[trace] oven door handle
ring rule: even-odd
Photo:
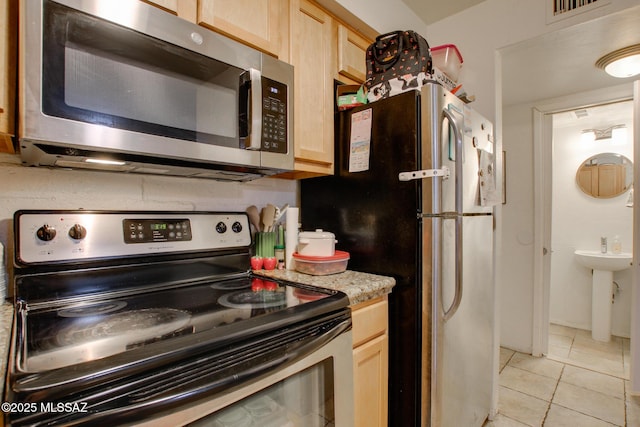
[[[14,392],[36,392],[45,400],[59,400],[72,395],[80,383],[86,389],[101,383],[113,383],[124,377],[136,377],[145,371],[142,361],[147,360],[157,367],[167,363],[173,367],[169,370],[159,370],[142,381],[146,386],[139,383],[130,391],[135,393],[138,399],[154,396],[160,399],[182,393],[176,390],[175,383],[181,384],[180,389],[189,396],[194,389],[221,390],[236,384],[244,377],[249,377],[290,361],[294,361],[311,353],[351,328],[351,318],[348,309],[343,313],[336,313],[331,320],[319,320],[315,323],[311,321],[299,326],[299,329],[288,327],[251,342],[243,342],[237,347],[228,344],[222,353],[207,354],[212,345],[204,339],[199,347],[183,348],[166,358],[155,360],[153,354],[156,350],[153,345],[134,350],[139,350],[139,362],[123,362],[132,356],[125,354],[116,355],[100,361],[98,371],[89,364],[76,365],[73,369],[59,369],[26,375],[16,380],[12,385]],[[196,358],[187,363],[188,368],[186,372],[180,362],[192,355]],[[317,333],[306,333],[312,323]],[[123,384],[123,390],[134,386],[130,384]],[[210,373],[205,379],[204,370]],[[163,380],[167,389],[162,388]],[[85,401],[91,397],[84,395]],[[52,389],[51,384],[58,385]]]
[[[26,327],[27,305],[25,301],[21,300],[17,300],[16,302],[15,315],[15,327],[14,331],[17,354],[16,355],[16,367],[18,372],[26,372],[26,366],[25,362],[27,353],[27,342],[25,338],[26,332]]]

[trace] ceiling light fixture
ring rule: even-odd
[[[626,125],[622,124],[618,124],[605,129],[586,129],[582,130],[582,134],[586,134],[593,133],[595,141],[608,139],[612,139],[613,129],[619,129],[626,128]]]
[[[596,61],[595,65],[599,68],[603,69],[611,76],[619,78],[625,78],[634,76],[640,74],[640,44],[635,44],[614,51],[605,55]]]

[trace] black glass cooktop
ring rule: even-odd
[[[212,267],[201,261],[165,267],[87,271],[22,277],[18,284],[21,294],[32,296],[36,303],[31,305],[28,300],[19,309],[20,327],[24,342],[22,358],[24,372],[39,372],[67,367],[125,354],[140,348],[153,346],[159,354],[208,340],[223,345],[231,340],[248,339],[269,329],[310,318],[326,312],[345,307],[348,303],[345,295],[339,292],[269,279],[246,273],[222,280],[211,277]],[[35,298],[34,290],[47,286],[49,297],[56,292],[64,298],[53,299],[48,302]],[[79,297],[73,293],[83,289]]]

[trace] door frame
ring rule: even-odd
[[[548,354],[549,313],[550,295],[551,228],[552,163],[553,133],[551,115],[555,113],[590,107],[602,104],[630,100],[634,98],[634,85],[626,84],[542,101],[533,105],[534,201],[534,249],[533,306],[532,355],[537,356]],[[639,116],[640,112],[640,82],[635,82],[636,99],[634,103],[635,130],[634,161],[640,162]],[[633,315],[640,307],[640,301],[636,302],[639,297],[632,295],[631,366],[633,375],[635,365],[634,356],[635,340],[633,327],[634,321]],[[640,221],[635,213],[636,207],[634,207],[634,242],[640,242]],[[632,385],[632,390],[640,390],[640,375]],[[640,174],[635,174],[634,180],[640,188]],[[638,276],[634,273],[632,280],[634,284]],[[638,269],[634,258],[634,271]]]
[[[638,282],[640,279],[639,253],[640,249],[640,207],[634,203],[633,212],[633,243],[632,290],[630,344],[630,389],[629,391],[631,395],[640,395],[640,368],[639,363],[640,329],[638,323],[640,320],[640,290],[638,290]],[[640,165],[640,79],[634,82],[633,95],[634,158],[634,165]],[[634,188],[640,188],[640,173],[634,173]]]

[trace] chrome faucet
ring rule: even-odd
[[[601,237],[601,253],[605,254],[606,252],[607,254],[607,238],[605,237]]]

